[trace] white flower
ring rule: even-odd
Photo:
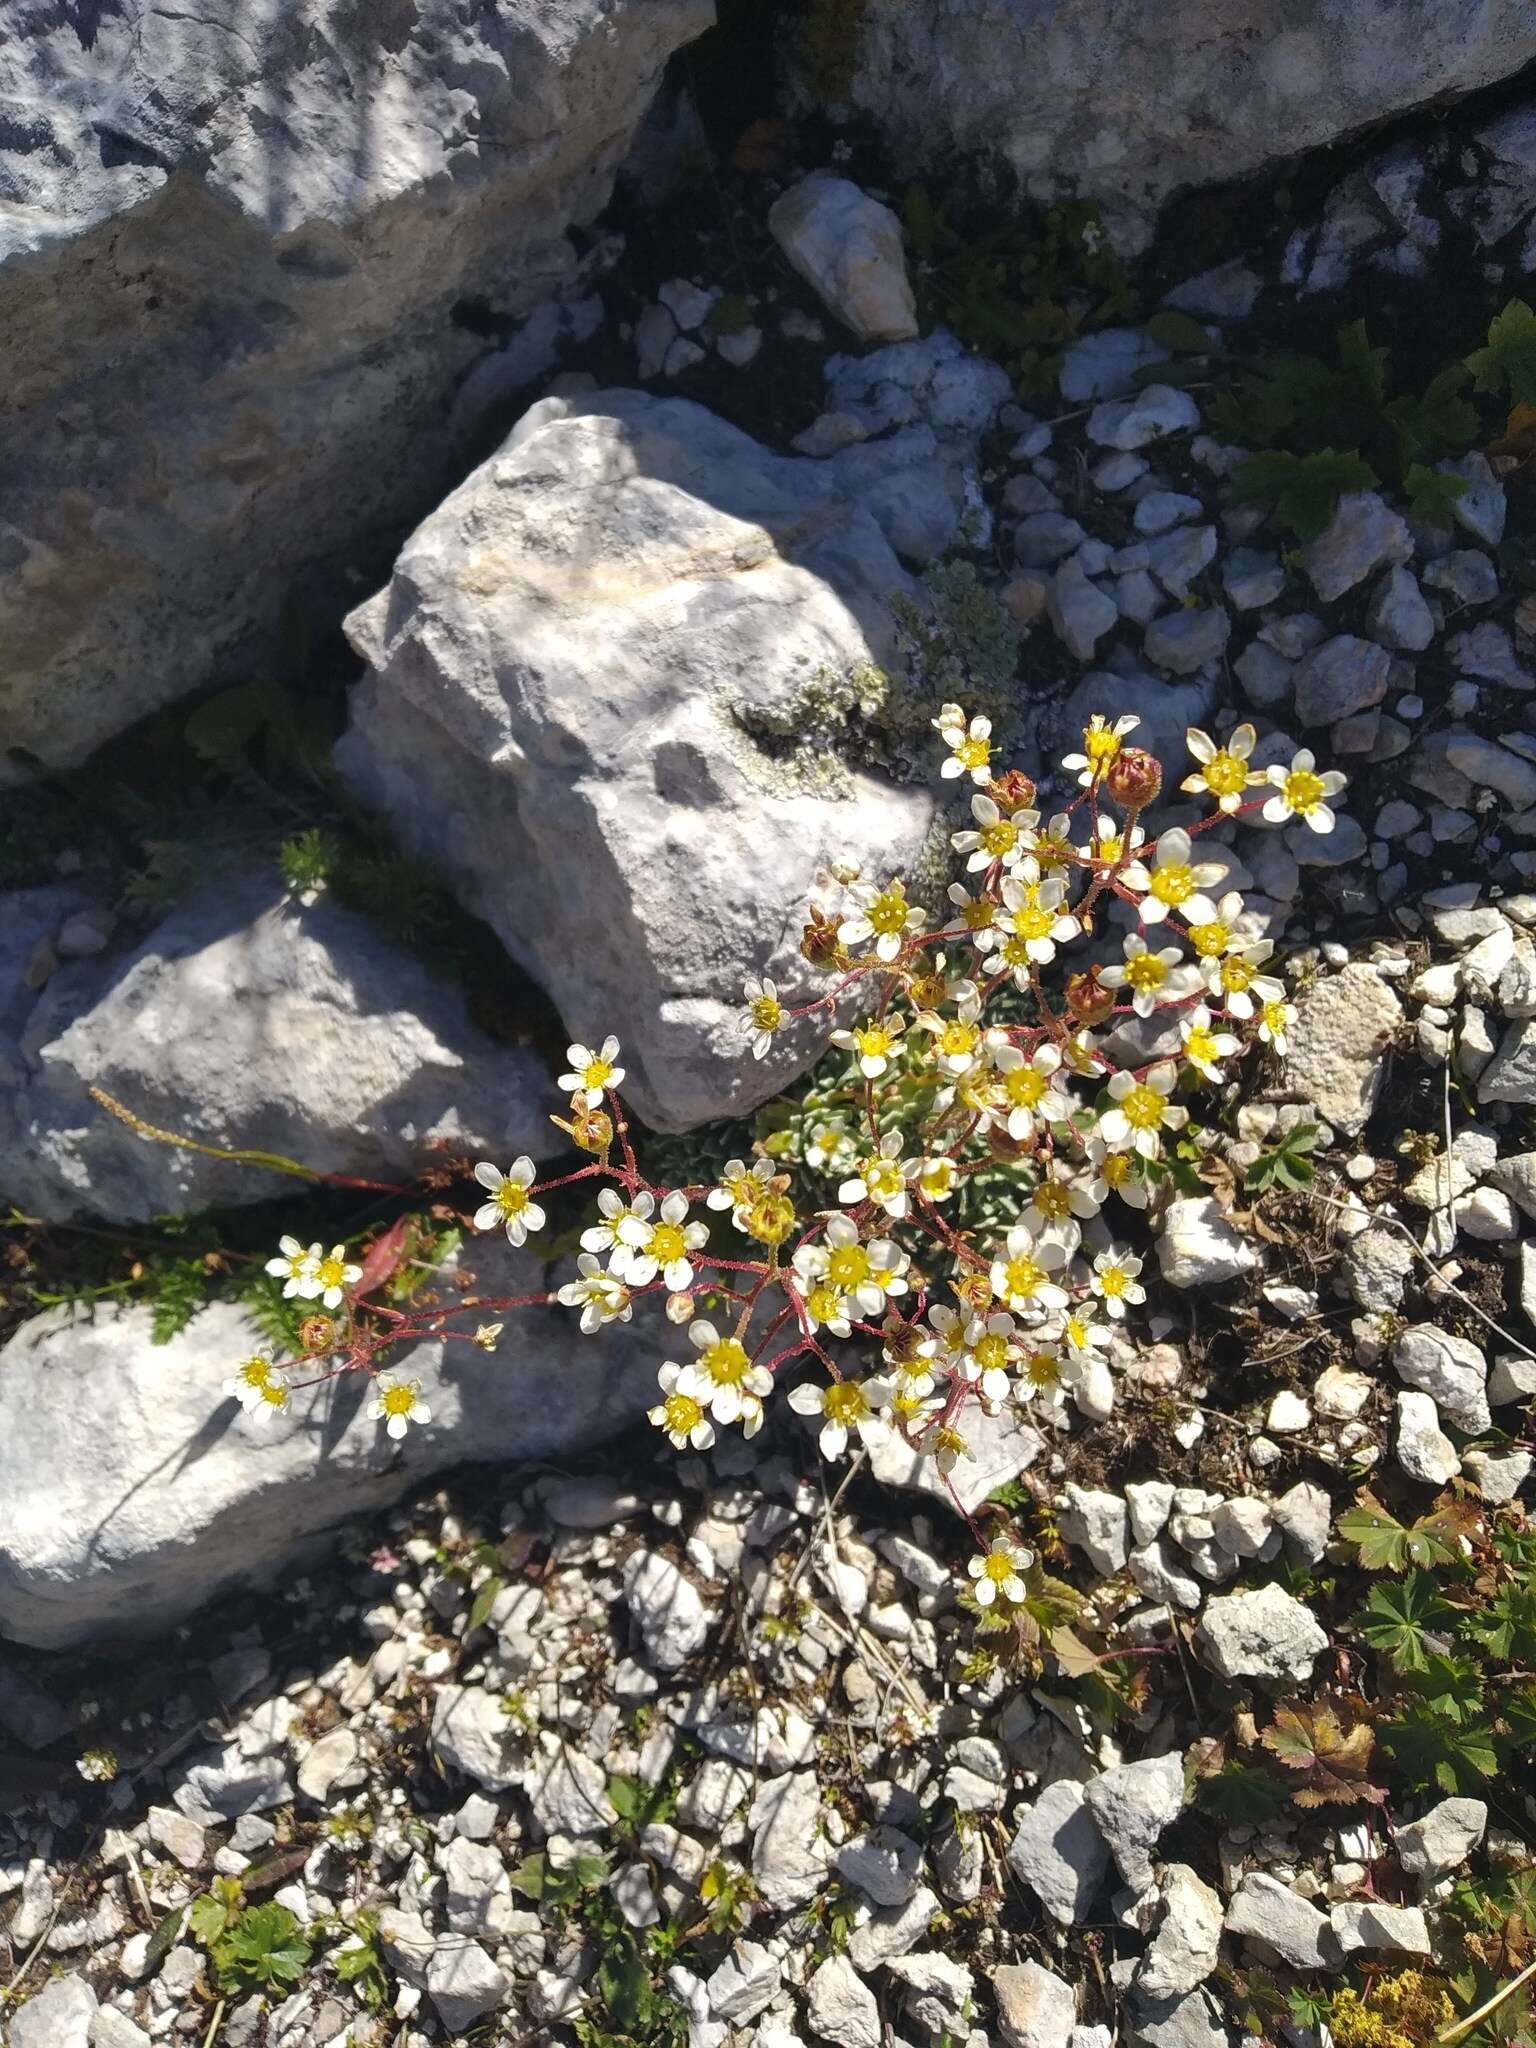
[[[396,1440],[405,1437],[409,1424],[426,1425],[431,1421],[431,1410],[420,1398],[421,1381],[417,1380],[402,1381],[390,1374],[380,1374],[375,1381],[375,1397],[368,1410],[369,1419],[384,1421],[387,1435]]]
[[[773,1177],[774,1167],[769,1159],[757,1159],[750,1168],[738,1159],[730,1159],[723,1170],[720,1183],[706,1194],[706,1205],[713,1210],[731,1210],[737,1222],[763,1191],[763,1184]]]
[[[1128,714],[1122,715],[1110,726],[1103,714],[1094,713],[1083,733],[1083,751],[1062,757],[1062,767],[1075,774],[1079,785],[1086,788],[1103,777],[1120,753],[1123,740],[1140,725],[1139,717]]]
[[[1298,1014],[1296,1006],[1282,999],[1265,1001],[1259,1012],[1258,1034],[1261,1040],[1272,1045],[1275,1051],[1283,1057],[1288,1049],[1288,1033]]]
[[[882,1138],[877,1152],[865,1156],[859,1161],[857,1174],[841,1183],[838,1192],[840,1202],[850,1206],[867,1200],[874,1202],[894,1218],[905,1218],[910,1207],[907,1174],[901,1162],[902,1140],[899,1132],[892,1131]]]
[[[843,945],[854,946],[874,937],[876,957],[888,963],[898,956],[908,934],[920,930],[925,922],[925,913],[920,907],[907,904],[904,882],[893,877],[882,890],[868,884],[857,884],[851,892],[858,912],[839,926],[838,936]]]
[[[1101,1204],[1111,1192],[1133,1209],[1145,1211],[1151,1194],[1146,1181],[1137,1170],[1137,1156],[1134,1152],[1113,1149],[1098,1131],[1088,1137],[1086,1147],[1093,1176],[1089,1184],[1090,1190]]]
[[[319,1291],[315,1281],[321,1247],[318,1243],[307,1248],[291,1235],[280,1237],[279,1254],[266,1263],[265,1270],[271,1276],[284,1278],[283,1298],[312,1298]]]
[[[756,1416],[756,1427],[761,1425],[763,1399],[772,1391],[772,1376],[763,1366],[754,1364],[738,1338],[720,1334],[713,1324],[704,1319],[691,1323],[688,1335],[698,1354],[687,1371],[690,1376],[685,1390],[706,1404],[715,1422],[728,1426],[747,1416],[749,1401]]]
[[[1143,925],[1163,921],[1175,910],[1191,924],[1214,918],[1216,910],[1204,891],[1219,884],[1227,870],[1222,864],[1194,862],[1191,835],[1179,827],[1163,833],[1156,844],[1154,863],[1150,871],[1143,861],[1135,861],[1121,871],[1122,884],[1144,896],[1139,910]]]
[[[993,1541],[986,1552],[973,1556],[967,1563],[968,1574],[974,1582],[974,1598],[979,1606],[991,1606],[999,1597],[1011,1605],[1022,1604],[1027,1596],[1027,1587],[1022,1575],[1033,1562],[1033,1553],[1003,1536]]]
[[[596,1052],[583,1044],[573,1043],[566,1050],[571,1070],[558,1077],[557,1086],[580,1098],[584,1107],[593,1111],[601,1106],[605,1092],[617,1088],[625,1077],[625,1070],[617,1064],[620,1048],[618,1037],[609,1035]]]
[[[974,899],[961,883],[953,882],[947,890],[948,899],[958,913],[958,930],[971,939],[980,951],[987,951],[987,935],[995,929],[995,920],[998,904],[985,894]]]
[[[1065,1349],[1069,1359],[1091,1361],[1099,1350],[1108,1346],[1111,1340],[1111,1330],[1094,1320],[1089,1305],[1070,1307],[1061,1317],[1051,1336],[1051,1342]]]
[[[1047,1041],[1027,1056],[1017,1046],[1005,1045],[993,1055],[1006,1108],[1006,1128],[1009,1136],[1020,1143],[1038,1127],[1066,1120],[1072,1114],[1073,1102],[1056,1079],[1063,1062],[1059,1049]]]
[[[1113,1246],[1095,1257],[1089,1283],[1093,1293],[1103,1300],[1107,1314],[1113,1319],[1123,1319],[1128,1305],[1138,1305],[1146,1301],[1146,1292],[1137,1279],[1142,1268],[1141,1259],[1122,1247]]]
[[[805,1163],[813,1169],[842,1172],[857,1159],[857,1145],[851,1133],[842,1124],[824,1123],[814,1127],[809,1134],[804,1151]]]
[[[1022,1353],[1014,1318],[1005,1312],[995,1312],[972,1322],[965,1329],[961,1368],[966,1379],[977,1384],[982,1398],[991,1403],[1002,1402],[1011,1390],[1010,1372]]]
[[[1210,1010],[1202,1003],[1180,1022],[1184,1057],[1204,1079],[1214,1082],[1221,1080],[1220,1063],[1240,1050],[1240,1041],[1235,1035],[1216,1029]]]
[[[941,1411],[925,1428],[918,1442],[918,1449],[923,1455],[932,1457],[940,1473],[948,1477],[961,1457],[974,1462],[976,1454],[952,1419],[946,1422]]]
[[[602,1268],[598,1259],[592,1253],[582,1252],[577,1259],[579,1278],[560,1286],[556,1298],[562,1305],[581,1308],[580,1327],[584,1334],[591,1334],[607,1322],[631,1320],[632,1312],[629,1289],[618,1275]]]
[[[1179,947],[1169,946],[1153,951],[1140,934],[1131,933],[1123,940],[1123,961],[1100,969],[1099,980],[1110,989],[1129,988],[1133,1011],[1142,1018],[1150,1017],[1157,1006],[1188,996],[1199,984],[1198,970],[1184,962]]]
[[[1023,1312],[1052,1311],[1065,1308],[1070,1298],[1065,1290],[1051,1276],[1066,1264],[1070,1255],[1062,1245],[1049,1238],[1038,1237],[1024,1225],[1015,1225],[1007,1234],[1004,1253],[994,1258],[990,1274],[992,1292],[1012,1310]]]
[[[1293,816],[1300,816],[1310,828],[1321,833],[1332,831],[1335,821],[1335,812],[1329,800],[1345,788],[1347,777],[1336,771],[1317,773],[1314,753],[1308,749],[1300,749],[1287,768],[1276,763],[1267,770],[1267,778],[1277,791],[1263,806],[1262,815],[1267,822],[1281,823]]]
[[[804,1318],[811,1331],[823,1326],[842,1340],[851,1336],[851,1306],[847,1297],[822,1275],[801,1265],[802,1255],[816,1252],[816,1247],[802,1247],[795,1257],[798,1281],[797,1289]]]
[[[715,1431],[707,1413],[694,1370],[668,1361],[661,1366],[658,1377],[664,1396],[662,1401],[648,1410],[648,1420],[663,1430],[677,1449],[707,1450],[715,1442]]]
[[[1248,786],[1265,782],[1265,774],[1248,766],[1257,738],[1253,724],[1243,723],[1235,728],[1223,746],[1219,747],[1202,729],[1187,728],[1187,743],[1190,754],[1200,765],[1197,771],[1184,779],[1180,787],[1185,793],[1215,795],[1220,811],[1229,813],[1238,809]]]
[[[852,1028],[840,1028],[831,1033],[831,1043],[856,1057],[860,1072],[868,1079],[877,1079],[883,1075],[897,1052],[905,1024],[902,1016],[894,1012]]]
[[[969,855],[966,864],[968,872],[982,872],[1000,861],[1005,868],[1014,865],[1022,856],[1025,849],[1025,833],[1038,825],[1038,814],[1031,810],[1006,815],[992,798],[978,793],[971,799],[971,811],[977,827],[952,834],[952,844],[957,851]]]
[[[979,715],[968,720],[959,706],[947,702],[932,723],[950,751],[939,771],[943,779],[955,779],[965,774],[978,783],[986,783],[991,777],[991,721]]]
[[[772,1035],[786,1023],[786,1014],[779,999],[775,982],[768,977],[748,978],[745,985],[746,1006],[743,1019],[744,1027],[750,1039],[750,1048],[754,1059],[762,1060],[771,1048]]]
[[[289,1388],[277,1375],[271,1361],[262,1356],[253,1356],[242,1363],[223,1384],[223,1393],[236,1399],[244,1413],[271,1413],[283,1411],[289,1404]]]
[[[1131,856],[1143,845],[1146,836],[1144,828],[1139,824],[1132,826],[1128,833],[1125,827],[1112,817],[1101,814],[1095,818],[1093,839],[1089,847],[1083,850],[1089,857],[1112,866]]]
[[[1133,1149],[1148,1159],[1159,1156],[1162,1130],[1179,1130],[1188,1121],[1188,1110],[1169,1099],[1177,1082],[1177,1069],[1172,1062],[1158,1062],[1140,1081],[1129,1070],[1121,1070],[1112,1075],[1108,1085],[1114,1105],[1100,1117],[1099,1131],[1106,1144],[1114,1150]]]
[[[625,1237],[626,1227],[647,1220],[654,1209],[654,1200],[649,1192],[643,1191],[636,1195],[632,1204],[626,1202],[616,1190],[604,1187],[598,1194],[597,1201],[601,1220],[581,1232],[580,1243],[582,1249],[601,1256],[607,1256],[615,1270],[622,1273],[627,1264],[634,1239]]]
[[[1004,907],[995,920],[996,928],[1007,936],[1001,945],[1005,964],[1012,968],[1017,986],[1028,988],[1028,963],[1045,964],[1054,958],[1057,946],[1079,935],[1079,920],[1065,910],[1066,883],[1057,876],[1039,880],[1013,874],[1003,882],[1001,893]],[[1018,941],[1011,952],[1006,939]]]
[[[866,1443],[883,1432],[887,1426],[880,1412],[889,1407],[895,1393],[891,1380],[873,1376],[861,1382],[845,1379],[823,1386],[807,1382],[793,1389],[788,1396],[789,1405],[797,1414],[822,1416],[819,1444],[822,1456],[831,1460],[842,1456],[853,1433]]]
[[[1094,1216],[1101,1205],[1090,1186],[1069,1168],[1054,1160],[1043,1165],[1021,1221],[1035,1233],[1053,1235],[1071,1251],[1081,1240],[1081,1222]]]
[[[546,1221],[545,1210],[532,1199],[529,1191],[535,1179],[535,1164],[528,1155],[520,1155],[504,1175],[491,1162],[479,1162],[474,1169],[475,1180],[489,1192],[490,1199],[477,1210],[473,1222],[478,1230],[488,1230],[503,1224],[509,1242],[515,1246],[524,1244],[529,1233],[543,1228]]]
[[[935,1204],[942,1203],[952,1197],[959,1183],[958,1168],[954,1159],[946,1154],[921,1158],[910,1183],[925,1201]]]
[[[337,1244],[324,1256],[315,1256],[311,1293],[318,1296],[325,1308],[335,1310],[343,1302],[343,1290],[352,1285],[361,1277],[362,1266],[346,1261],[344,1246]],[[321,1247],[317,1244],[311,1247],[311,1255],[318,1255]]]
[[[690,1254],[701,1249],[708,1239],[708,1226],[701,1221],[688,1222],[688,1200],[679,1190],[666,1195],[654,1221],[634,1214],[620,1226],[620,1237],[631,1248],[621,1274],[630,1287],[645,1286],[660,1272],[668,1291],[676,1293],[692,1286],[695,1271]]]

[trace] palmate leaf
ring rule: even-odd
[[[1377,482],[1376,473],[1356,450],[1342,453],[1330,448],[1303,457],[1275,449],[1252,457],[1233,473],[1233,488],[1239,502],[1266,506],[1276,523],[1294,532],[1303,542],[1317,538],[1327,526],[1343,493],[1371,489]]]
[[[1439,1595],[1433,1578],[1425,1571],[1415,1570],[1399,1581],[1379,1583],[1371,1588],[1365,1605],[1355,1617],[1355,1625],[1362,1637],[1375,1649],[1391,1657],[1400,1670],[1425,1671],[1429,1657],[1428,1637],[1454,1619],[1454,1611]]]
[[[1341,1538],[1356,1548],[1361,1566],[1371,1571],[1401,1571],[1408,1562],[1407,1542],[1408,1530],[1367,1489],[1359,1495],[1355,1504],[1337,1517],[1336,1528]]]
[[[1404,1670],[1403,1683],[1438,1716],[1457,1725],[1469,1725],[1483,1714],[1484,1698],[1481,1676],[1476,1666],[1466,1657],[1436,1654],[1427,1655],[1422,1670]]]
[[[1498,1761],[1493,1729],[1484,1721],[1475,1720],[1461,1727],[1436,1714],[1431,1707],[1415,1704],[1380,1724],[1377,1732],[1380,1745],[1415,1788],[1426,1789],[1437,1787],[1448,1795],[1476,1796],[1485,1782],[1497,1775]]]
[[[1456,475],[1431,469],[1421,464],[1409,466],[1405,476],[1404,486],[1409,496],[1411,517],[1428,525],[1447,529],[1452,523],[1455,505],[1470,487],[1466,479]]]
[[[1467,1545],[1481,1533],[1482,1521],[1478,1511],[1467,1502],[1445,1500],[1410,1526],[1405,1526],[1367,1489],[1358,1496],[1355,1505],[1339,1516],[1336,1525],[1339,1535],[1356,1548],[1361,1565],[1367,1570],[1400,1572],[1411,1566],[1422,1567],[1464,1565]]]
[[[1403,396],[1390,402],[1384,413],[1396,436],[1400,466],[1406,474],[1417,463],[1431,462],[1469,447],[1479,435],[1478,412],[1466,394],[1472,375],[1464,363],[1455,363],[1432,380],[1419,399]]]
[[[1329,1804],[1379,1803],[1386,1795],[1368,1779],[1375,1741],[1370,1727],[1362,1722],[1346,1729],[1332,1705],[1323,1701],[1278,1707],[1274,1723],[1261,1734],[1260,1740],[1288,1771],[1294,1803],[1306,1808]]]
[[[1536,403],[1536,311],[1518,299],[1511,299],[1490,324],[1485,346],[1465,358],[1479,391],[1491,393],[1506,391],[1513,404]]]
[[[1536,1663],[1536,1585],[1528,1580],[1518,1580],[1505,1585],[1483,1611],[1467,1617],[1466,1630],[1500,1661],[1525,1665]]]

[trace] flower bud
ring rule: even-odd
[[[750,1202],[741,1218],[741,1226],[748,1235],[769,1246],[783,1242],[795,1227],[796,1219],[793,1203],[784,1193],[768,1188],[763,1194]]]
[[[336,1331],[335,1321],[329,1316],[316,1313],[306,1317],[300,1322],[298,1334],[302,1349],[308,1353],[318,1353],[327,1350],[332,1344]]]
[[[1068,977],[1064,990],[1065,1001],[1072,1016],[1081,1024],[1090,1026],[1103,1020],[1114,1008],[1116,999],[1115,992],[1105,987],[1099,979],[1099,971],[1096,966]]]
[[[1035,783],[1028,775],[1017,769],[1010,769],[987,785],[986,793],[1004,815],[1008,816],[1033,806],[1037,792]]]
[[[914,1006],[921,1010],[936,1010],[947,998],[950,988],[942,970],[914,977],[909,986],[909,993]]]
[[[848,963],[849,956],[837,936],[837,928],[818,907],[812,904],[809,919],[804,928],[799,951],[812,965],[827,971],[844,968]]]
[[[614,1127],[611,1117],[603,1110],[590,1110],[580,1107],[573,1100],[571,1121],[552,1119],[568,1132],[574,1142],[580,1149],[596,1154],[604,1154],[611,1148],[614,1137]]]
[[[1162,767],[1154,756],[1140,748],[1122,747],[1106,773],[1104,785],[1114,800],[1131,812],[1139,811],[1155,801],[1162,788]]]
[[[696,1312],[693,1296],[686,1292],[674,1292],[667,1296],[665,1304],[665,1314],[668,1321],[675,1325],[683,1325],[689,1323],[694,1317]]]

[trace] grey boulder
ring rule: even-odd
[[[529,1047],[495,1042],[469,1020],[463,993],[359,916],[324,899],[308,904],[284,895],[279,881],[255,877],[209,883],[124,957],[66,963],[36,997],[11,1049],[0,1041],[0,1137],[9,1129],[6,1192],[45,1218],[95,1213],[120,1222],[271,1199],[294,1185],[290,1177],[146,1139],[87,1092],[99,1088],[149,1124],[204,1145],[284,1155],[322,1172],[390,1182],[408,1180],[443,1152],[489,1155],[503,1166],[521,1151],[548,1157],[561,1143],[547,1117],[561,1103],[545,1060]]]
[[[628,1095],[651,1124],[668,1130],[754,1107],[815,1057],[824,1029],[798,1028],[761,1064],[749,1058],[741,1019],[743,975],[766,972],[795,1001],[824,986],[798,955],[799,925],[828,863],[849,860],[881,879],[909,871],[929,832],[934,796],[850,766],[829,786],[800,767],[789,741],[814,720],[813,706],[868,663],[893,668],[899,649],[886,600],[909,583],[871,513],[840,494],[828,464],[776,456],[694,403],[630,392],[543,400],[406,544],[387,588],[352,615],[347,630],[369,663],[338,755],[345,773],[413,848],[428,855],[550,994],[575,1039],[623,1038]]]
[[[673,50],[713,23],[711,0],[515,0],[467,10],[456,0],[358,7],[352,0],[303,0],[266,8],[213,0],[188,11],[120,0],[84,8],[9,7],[0,50],[0,289],[7,305],[0,364],[8,406],[4,554],[0,554],[1,784],[26,774],[27,757],[64,767],[134,720],[216,677],[242,678],[280,647],[280,616],[292,596],[333,615],[338,572],[374,558],[451,480],[457,395],[479,405],[547,370],[561,327],[591,305],[589,275],[565,231],[595,218]]]
[[[357,1373],[294,1395],[287,1413],[246,1415],[221,1388],[243,1359],[271,1349],[240,1307],[214,1302],[164,1346],[150,1342],[151,1310],[141,1306],[72,1322],[68,1311],[52,1310],[25,1325],[0,1352],[0,1442],[6,1446],[6,1486],[0,1494],[0,1634],[51,1648],[151,1637],[235,1586],[266,1581],[351,1515],[381,1507],[454,1464],[557,1455],[596,1441],[638,1418],[654,1391],[654,1349],[625,1326],[585,1337],[570,1310],[518,1309],[496,1354],[467,1343],[419,1342],[386,1360],[389,1371],[419,1381],[432,1418],[396,1444],[367,1413],[369,1382]],[[542,1266],[489,1237],[464,1256],[482,1297],[529,1293],[544,1284]],[[472,1307],[453,1326],[472,1331],[480,1316]],[[90,1429],[91,1456],[80,1456],[81,1427]]]

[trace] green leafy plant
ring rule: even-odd
[[[286,888],[297,894],[324,887],[331,881],[342,855],[341,844],[334,833],[319,827],[312,827],[282,842],[278,854],[278,865]]]
[[[1252,457],[1233,473],[1233,492],[1239,503],[1263,506],[1278,525],[1292,532],[1303,541],[1313,540],[1326,529],[1342,494],[1371,488],[1377,481],[1376,473],[1355,451],[1341,453],[1329,448],[1303,456],[1286,451],[1269,451]]]
[[[287,1908],[273,1901],[249,1905],[237,1879],[217,1878],[209,1891],[194,1901],[188,1915],[188,1928],[207,1951],[221,1990],[227,1995],[288,1990],[300,1980],[313,1954],[315,1935]]]
[[[1415,1570],[1399,1581],[1373,1585],[1363,1608],[1355,1618],[1355,1625],[1362,1638],[1391,1659],[1398,1671],[1426,1671],[1433,1638],[1454,1617],[1454,1610],[1439,1596],[1434,1579],[1427,1571]]]
[[[330,1953],[330,1963],[340,1981],[351,1986],[371,2011],[381,2011],[390,2000],[390,1984],[378,1942],[378,1921],[373,1913],[361,1912],[355,1918],[351,1938]]]
[[[1520,300],[1511,299],[1492,321],[1488,329],[1485,346],[1469,355],[1465,362],[1480,392],[1506,395],[1512,404],[1536,404],[1536,311]]]
[[[1316,1170],[1310,1156],[1317,1147],[1319,1132],[1315,1124],[1304,1123],[1295,1125],[1246,1169],[1244,1183],[1247,1192],[1257,1194],[1278,1187],[1294,1192],[1302,1192],[1312,1184]]]

